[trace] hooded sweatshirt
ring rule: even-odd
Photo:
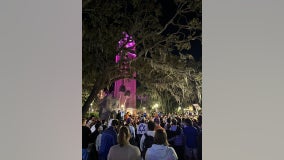
[[[145,156],[145,160],[176,160],[178,159],[177,155],[175,151],[172,147],[164,146],[166,145],[161,145],[153,144],[151,148],[148,148]]]

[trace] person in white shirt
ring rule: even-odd
[[[153,143],[152,147],[148,148],[145,156],[145,160],[178,160],[177,154],[176,153],[173,147],[169,147],[169,144],[167,140],[167,135],[164,129],[157,129],[155,133],[154,140],[154,145]]]

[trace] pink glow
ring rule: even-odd
[[[120,56],[118,55],[116,55],[115,61],[117,64],[120,60]]]
[[[123,36],[124,34],[124,39],[123,37],[120,41],[119,39],[118,46],[118,48],[120,48],[124,47],[130,49],[134,51],[136,50],[136,44],[131,35],[130,37],[126,32],[122,32]]]
[[[120,87],[123,83],[123,79],[121,79],[116,81],[115,82],[114,97],[117,97],[115,98],[120,99],[120,104],[123,104],[127,98],[125,105],[126,108],[132,108],[136,109],[136,80],[134,79],[125,79],[124,82],[125,88],[130,91],[130,95],[128,99],[127,96],[124,96],[124,93],[119,92],[119,89]]]
[[[134,46],[135,46],[135,42],[128,42],[125,46],[126,48],[130,48]]]
[[[135,59],[136,58],[136,54],[135,54],[128,52],[127,56],[128,56],[129,59]]]

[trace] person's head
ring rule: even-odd
[[[177,120],[176,119],[172,119],[172,125],[177,125]]]
[[[124,126],[122,126],[119,131],[118,138],[118,143],[121,147],[126,145],[129,144],[129,140],[131,136],[128,127]]]
[[[97,129],[101,126],[101,122],[98,121],[95,125],[96,130]]]
[[[193,124],[192,120],[188,118],[187,117],[184,121],[187,126],[192,126]]]
[[[154,143],[160,145],[164,145],[168,146],[169,144],[167,140],[167,135],[164,129],[157,129],[154,136]]]
[[[154,118],[154,122],[156,125],[160,125],[160,119],[158,118]]]
[[[100,125],[97,130],[98,130],[99,134],[100,133],[104,130],[103,126]]]
[[[103,131],[107,128],[107,125],[103,124],[102,123]]]
[[[128,119],[127,117],[126,124],[129,125],[132,121],[133,120],[129,117]]]
[[[168,117],[166,122],[169,123],[171,122],[171,117],[169,117],[169,119]]]
[[[118,124],[118,120],[117,119],[113,119],[111,123],[111,126],[117,126]]]
[[[118,124],[118,120],[117,119],[113,119],[111,123],[112,128],[113,127],[116,127],[120,124]]]
[[[93,115],[89,118],[94,122],[95,120],[95,116]]]
[[[149,121],[148,124],[148,130],[153,131],[155,128],[155,123],[153,121]]]

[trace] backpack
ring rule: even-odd
[[[145,160],[145,156],[147,149],[151,147],[154,142],[154,137],[152,136],[147,135],[147,133],[144,133],[145,137],[145,139],[143,145],[143,149],[141,153],[141,155]]]

